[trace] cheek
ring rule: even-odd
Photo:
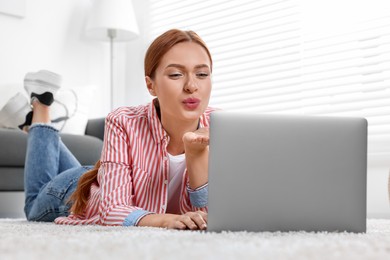
[[[167,79],[160,79],[156,85],[156,88],[158,96],[162,98],[165,97],[172,97],[176,95],[175,93],[180,93],[181,91],[180,83],[177,81],[175,81]]]
[[[204,93],[206,93],[210,94],[211,92],[212,87],[211,80],[208,80],[202,83],[202,89]]]

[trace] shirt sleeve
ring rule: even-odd
[[[208,204],[208,183],[205,184],[195,189],[191,189],[188,184],[187,187],[187,191],[189,195],[190,201],[193,206],[200,208],[206,207]]]
[[[107,116],[105,125],[105,132],[103,148],[101,158],[101,166],[98,178],[101,190],[99,209],[100,224],[105,225],[136,225],[143,216],[150,213],[135,205],[133,192],[131,160],[130,154],[131,148],[131,141],[133,137],[125,131],[120,116],[111,113]]]
[[[194,190],[189,187],[188,175],[186,170],[184,175],[185,181],[186,179],[185,184],[182,190],[182,197],[180,205],[181,213],[183,214],[190,211],[199,211],[208,212],[208,183],[205,184],[201,186]]]

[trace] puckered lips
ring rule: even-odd
[[[194,110],[198,107],[200,103],[200,99],[194,98],[187,98],[182,101],[182,102],[185,108],[189,110]]]

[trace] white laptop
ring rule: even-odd
[[[224,112],[212,112],[210,130],[208,231],[293,231],[366,232],[367,134],[367,119],[359,118],[268,115]]]

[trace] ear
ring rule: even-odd
[[[153,80],[148,76],[145,76],[145,81],[149,92],[152,96],[156,96],[155,89],[154,90],[155,85]]]

